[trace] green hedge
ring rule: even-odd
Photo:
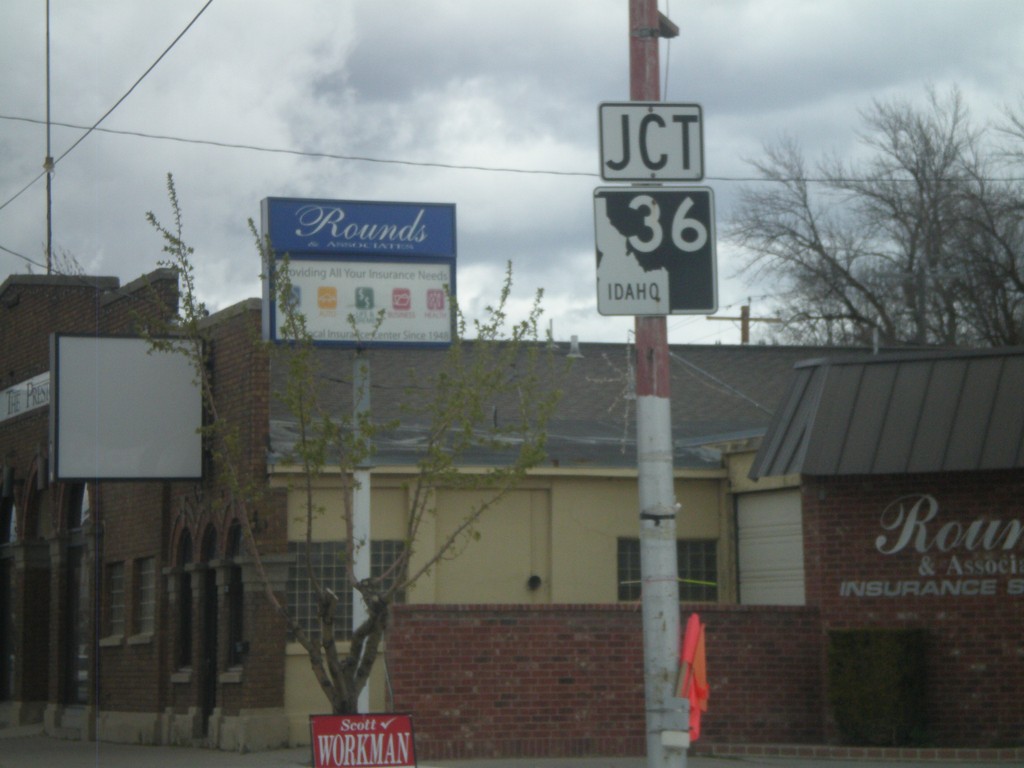
[[[870,630],[830,631],[829,636],[829,700],[843,743],[861,746],[915,746],[927,742],[926,683],[926,635],[924,630]]]

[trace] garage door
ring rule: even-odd
[[[805,605],[805,593],[801,515],[799,490],[787,490],[744,494],[738,497],[737,508],[739,599],[741,604],[760,605]]]

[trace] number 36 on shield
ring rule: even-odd
[[[691,253],[701,250],[708,242],[709,234],[707,224],[689,215],[695,201],[689,196],[683,196],[672,215],[668,235],[676,248],[685,253]],[[628,238],[628,243],[639,252],[650,253],[662,246],[666,236],[662,223],[661,206],[656,198],[647,194],[641,194],[632,198],[628,206],[644,214],[643,223],[647,231],[644,236],[633,235]]]

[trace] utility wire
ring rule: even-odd
[[[430,161],[418,161],[292,149],[222,141],[189,138],[136,131],[121,130],[93,127],[93,131],[118,135],[173,142],[276,154],[284,154],[310,158],[327,159],[448,169],[525,174],[586,177],[596,177],[600,174],[589,172],[565,171],[445,163]],[[39,124],[43,121],[30,118],[0,114],[0,120],[9,120]],[[53,122],[52,125],[76,129],[82,129],[87,127],[69,123]]]
[[[535,169],[408,160],[264,146],[244,143],[191,138],[138,131],[93,127],[54,121],[52,125],[101,133],[163,141],[274,154],[282,154],[300,157],[432,168],[532,175],[599,178],[601,174],[594,172]],[[803,182],[814,184],[847,183],[867,183],[875,179],[854,177],[834,178],[805,176],[801,177],[724,176],[705,176],[704,181],[728,183],[780,183]],[[20,116],[0,114],[0,119],[37,124],[45,124],[42,120]],[[999,182],[1023,182],[1024,177],[984,177],[984,181]],[[916,183],[913,178],[888,180],[911,183]],[[14,199],[0,206],[0,210]],[[944,179],[931,179],[938,182]]]
[[[8,248],[0,244],[0,251],[2,251],[20,259],[32,265],[37,266],[45,270],[47,265]]]
[[[208,8],[214,0],[208,0],[192,19],[159,56],[115,103],[90,127],[86,128],[84,133],[66,150],[50,164],[50,166],[37,176],[27,185],[0,206],[0,210],[6,207],[55,167],[65,157],[84,141],[92,132],[96,131],[101,123],[115,111],[185,35]]]
[[[180,143],[274,154],[282,154],[310,158],[446,169],[518,174],[597,178],[601,175],[595,172],[550,170],[421,161],[356,155],[263,146],[243,143],[190,138],[137,131],[92,127],[54,121],[52,125],[101,133]],[[818,184],[841,183],[865,183],[873,180],[866,178],[785,177],[768,178],[757,176],[704,176],[705,181],[740,183],[778,183],[801,182]],[[45,121],[26,117],[0,114],[0,120],[6,120],[40,124]],[[986,177],[986,181],[1001,182],[1024,182],[1024,177]],[[38,180],[37,178],[0,207],[2,209]],[[913,178],[889,180],[914,183]]]
[[[771,415],[773,411],[748,396],[735,387],[725,382],[709,372],[678,354],[669,350],[670,359],[674,360],[695,371],[701,375],[706,377],[720,387],[746,401],[767,414]]]

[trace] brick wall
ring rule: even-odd
[[[36,476],[46,471],[45,458],[49,432],[48,408],[38,408],[4,420],[0,426],[0,455],[7,466],[13,466],[16,480],[13,497],[18,513],[19,540],[6,546],[2,555],[12,562],[11,594],[7,597],[16,612],[12,620],[15,698],[23,703],[58,702],[64,700],[71,676],[63,671],[68,659],[76,657],[78,650],[67,648],[66,573],[67,552],[62,548],[54,561],[53,541],[65,544],[62,514],[67,488],[61,485],[36,487]],[[177,277],[169,270],[157,270],[123,287],[115,277],[13,275],[0,284],[0,345],[5,365],[0,373],[0,389],[19,384],[50,370],[50,333],[103,334],[126,334],[157,317],[168,317],[177,307]],[[87,597],[96,586],[90,582]],[[83,629],[91,636],[92,626]]]
[[[413,714],[418,758],[425,760],[499,757],[632,756],[645,753],[642,628],[639,604],[618,605],[488,606],[396,606],[387,647],[395,710]],[[812,743],[821,741],[821,632],[816,611],[798,608],[695,606],[707,626],[707,651],[711,697],[700,746],[718,741]]]
[[[103,518],[102,565],[104,572],[113,563],[123,563],[124,584],[124,632],[120,642],[100,648],[101,684],[98,688],[100,709],[136,712],[152,711],[154,703],[164,701],[167,677],[161,673],[160,658],[166,646],[166,639],[158,632],[142,633],[136,612],[139,606],[137,595],[140,589],[138,567],[142,558],[153,558],[155,568],[157,617],[164,594],[160,572],[165,563],[167,516],[166,483],[155,481],[146,483],[111,483],[101,485],[97,501]],[[109,594],[101,581],[101,612],[98,638],[107,637],[109,632]]]
[[[839,743],[829,710],[827,686],[827,640],[829,630],[871,627],[921,629],[927,631],[929,744],[939,747],[985,748],[1014,746],[1024,739],[1020,700],[1024,673],[1024,471],[1016,471],[879,478],[812,479],[804,486],[804,530],[808,607],[750,606],[693,606],[706,622],[711,699],[696,752],[727,745]],[[529,756],[638,755],[644,752],[641,619],[638,606],[405,606],[397,606],[387,648],[396,710],[413,714],[419,757],[427,759]],[[878,547],[893,548],[901,535],[893,500],[905,498],[904,514],[925,493],[938,505],[933,519],[914,526],[906,547],[887,556]],[[961,594],[885,596],[885,590],[924,591],[928,582]],[[857,597],[842,592],[851,583],[881,592]],[[971,574],[980,565],[993,573]]]
[[[88,579],[83,599],[88,606],[99,591],[98,626],[83,627],[84,639],[102,638],[84,649],[90,670],[97,659],[102,670],[101,685],[89,684],[87,697],[104,712],[159,713],[169,706],[182,713],[200,703],[201,674],[176,674],[177,614],[181,607],[167,581],[177,577],[176,546],[181,530],[190,529],[193,542],[193,666],[199,669],[204,627],[202,618],[206,593],[201,587],[206,567],[218,568],[218,577],[226,574],[227,536],[235,511],[222,463],[207,463],[203,482],[91,483],[93,519],[71,544],[81,540]],[[61,483],[36,491],[33,473],[42,470],[48,438],[48,409],[40,408],[0,423],[0,458],[16,470],[20,541],[0,549],[10,571],[10,599],[16,614],[12,625],[17,700],[65,703],[71,679],[65,668],[78,649],[68,649],[67,566],[69,543],[63,515],[71,505],[71,485]],[[179,286],[174,271],[159,269],[121,287],[117,279],[80,276],[13,276],[0,284],[0,343],[6,364],[0,375],[0,390],[48,371],[50,333],[136,335],[146,328],[163,334],[162,321],[176,316]],[[246,487],[265,484],[267,433],[269,422],[269,358],[260,342],[260,303],[242,303],[205,320],[220,421],[237,427],[239,483]],[[218,677],[217,705],[226,716],[283,705],[285,629],[259,589],[249,587],[243,600],[243,639],[250,643],[241,665]],[[270,493],[260,502],[258,538],[264,554],[286,552],[286,493]],[[96,583],[93,556],[98,545],[101,575],[112,562],[124,564],[125,628],[121,636],[109,633],[110,601],[102,583]],[[142,631],[136,616],[140,561],[154,559],[156,631]],[[229,667],[229,616],[222,595],[218,602],[218,673]],[[200,563],[199,549],[207,530],[214,530],[216,542],[208,562]]]
[[[1024,718],[1020,692],[1024,691],[1024,536],[1014,539],[1024,522],[1024,470],[871,477],[813,478],[805,486],[803,495],[805,551],[808,602],[820,609],[825,630],[874,627],[924,629],[927,634],[927,693],[931,742],[941,746],[994,747],[1024,742]],[[907,545],[897,552],[882,553],[897,547],[903,529],[895,524],[926,494],[938,506],[932,520],[913,525]],[[986,547],[982,538],[967,539],[971,524],[980,521],[978,531],[996,530],[1004,534],[994,549]],[[971,574],[966,563],[992,564],[993,573]],[[905,594],[926,589],[947,589],[947,594]],[[882,594],[853,595],[851,586]],[[928,515],[926,505],[915,514]],[[830,723],[828,736],[835,737]]]
[[[232,462],[241,488],[264,493],[255,507],[255,535],[261,555],[270,556],[287,551],[286,492],[271,492],[264,489],[269,421],[269,357],[267,348],[260,342],[261,320],[259,301],[246,301],[220,312],[202,323],[212,364],[216,417],[220,425],[229,425],[234,452]],[[258,581],[248,557],[243,557],[246,584],[242,606],[242,638],[249,646],[241,661],[240,674],[219,678],[217,704],[225,715],[234,716],[246,710],[279,707],[283,704],[286,630],[283,621],[271,608]],[[208,524],[218,532],[217,560],[227,557],[227,536],[238,509],[230,503],[233,493],[223,454],[216,448],[206,469],[203,490],[207,502],[195,509],[193,518],[176,520],[176,525],[190,527],[194,545],[198,548]],[[218,601],[218,669],[222,672],[229,668],[229,615],[227,599]],[[202,607],[201,572],[193,573],[193,585],[197,590],[193,610],[193,653],[198,655],[203,647]],[[200,692],[199,675],[193,675],[190,687],[175,686],[172,705],[180,712],[196,705]],[[228,566],[221,561],[218,576],[222,589],[228,583]],[[174,498],[171,507],[180,508],[180,499]]]
[[[790,743],[819,744],[823,742],[823,699],[822,632],[818,612],[812,609],[786,606],[695,606],[706,626],[707,654],[711,692],[708,715],[702,720],[702,736],[697,745],[751,743]]]

